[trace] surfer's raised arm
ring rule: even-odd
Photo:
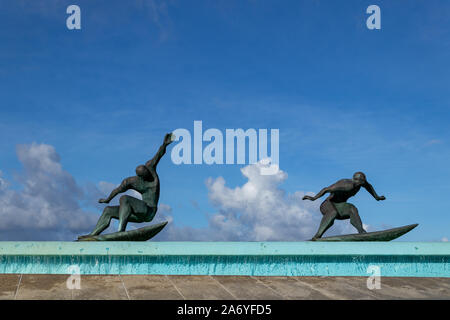
[[[169,144],[172,143],[172,133],[167,133],[164,138],[163,144],[160,147],[154,157],[145,164],[146,167],[150,168],[155,168],[164,154],[166,153],[166,149]]]
[[[122,193],[130,189],[132,183],[133,177],[131,177],[123,180],[121,184],[111,192],[109,196],[105,199],[101,199],[100,198],[99,203],[109,203],[117,194]]]
[[[364,186],[363,187],[378,201],[387,199],[383,196],[378,196],[378,195],[371,184],[370,183],[366,181],[366,183],[362,185]]]

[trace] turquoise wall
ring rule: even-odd
[[[69,266],[75,265],[79,266],[81,274],[159,274],[182,275],[257,275],[280,276],[368,276],[367,268],[371,265],[380,266],[381,276],[412,277],[450,277],[450,243],[374,242],[331,242],[326,243],[314,242],[0,242],[0,273],[70,274]]]

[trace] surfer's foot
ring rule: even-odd
[[[92,235],[81,235],[83,236],[78,236],[78,240],[81,239],[85,238],[92,237]]]

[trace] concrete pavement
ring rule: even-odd
[[[0,299],[32,300],[37,299],[91,300],[96,299],[140,299],[149,300],[166,299],[175,300],[190,299],[235,300],[264,299],[270,300],[287,299],[437,299],[450,299],[450,278],[419,278],[381,277],[381,289],[368,290],[366,277],[265,277],[243,276],[179,276],[157,275],[81,275],[80,289],[69,289],[66,284],[69,275],[18,274],[0,274]]]

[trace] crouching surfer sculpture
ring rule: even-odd
[[[377,201],[385,200],[385,196],[379,196],[375,191],[372,185],[367,181],[364,173],[360,172],[356,172],[351,179],[343,179],[338,181],[332,185],[323,189],[313,197],[307,195],[303,197],[303,200],[309,200],[313,201],[328,193],[330,194],[321,205],[320,210],[323,216],[318,231],[311,240],[340,241],[388,241],[398,237],[413,229],[417,224],[382,231],[367,233],[364,229],[357,208],[352,204],[346,201],[353,196],[359,191],[361,187],[365,188]],[[338,236],[325,238],[321,238],[324,233],[333,225],[335,219],[341,220],[350,219],[351,224],[356,228],[359,234]]]
[[[129,177],[123,180],[121,184],[111,192],[111,194],[105,199],[100,199],[98,203],[108,203],[117,195],[131,189],[139,192],[142,196],[142,200],[126,195],[120,196],[120,206],[106,206],[93,231],[88,235],[78,237],[78,241],[93,241],[110,240],[114,241],[127,240],[148,240],[159,232],[168,223],[166,222],[126,232],[126,227],[129,222],[141,223],[152,221],[156,213],[160,194],[160,181],[156,169],[157,165],[164,154],[168,145],[174,141],[174,134],[169,133],[165,135],[163,143],[154,157],[144,165],[139,165],[136,169],[136,176]],[[104,231],[110,225],[111,219],[118,219],[119,223],[118,232],[101,236],[100,233]]]

